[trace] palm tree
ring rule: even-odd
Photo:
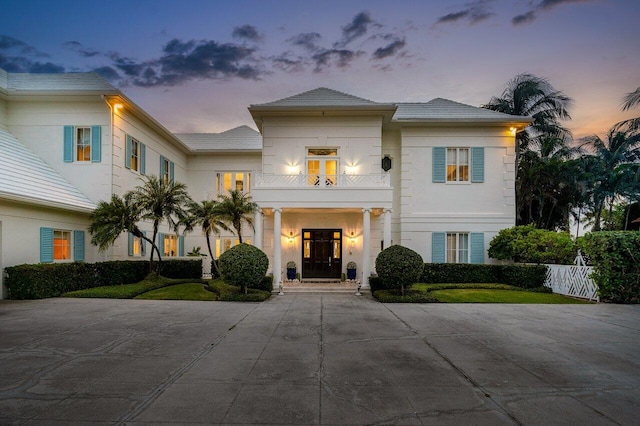
[[[167,183],[162,179],[154,175],[149,175],[144,177],[144,183],[131,191],[131,198],[140,211],[140,219],[151,221],[153,226],[153,241],[155,241],[159,230],[159,226],[163,221],[167,221],[171,229],[177,232],[178,227],[186,215],[185,207],[192,201],[187,192],[186,185],[171,180]],[[158,247],[154,244],[154,248],[158,255],[159,262],[161,260],[161,255]],[[149,260],[153,263],[153,249]]]
[[[611,214],[615,200],[620,197],[632,197],[640,193],[638,182],[638,161],[640,161],[640,131],[629,122],[615,124],[609,131],[604,141],[597,134],[583,139],[584,145],[592,149],[594,153],[593,166],[596,177],[596,184],[593,190],[593,204],[594,220],[593,231],[601,230],[601,218],[604,207],[608,205]]]
[[[122,232],[127,232],[150,243],[153,249],[157,250],[154,240],[149,239],[140,229],[137,224],[140,220],[141,212],[138,206],[133,202],[131,193],[128,193],[122,198],[117,195],[112,195],[110,202],[100,201],[97,207],[90,215],[91,223],[89,227],[89,231],[92,236],[91,243],[97,246],[102,252],[112,245]]]
[[[260,208],[257,203],[251,201],[251,197],[240,190],[229,190],[228,195],[220,195],[219,200],[218,207],[220,215],[219,216],[222,221],[231,225],[235,231],[240,243],[242,243],[242,225],[244,221],[254,230],[253,216]]]
[[[219,234],[220,229],[229,230],[228,226],[221,218],[219,203],[214,200],[205,200],[199,203],[194,201],[188,204],[188,217],[183,221],[185,226],[185,231],[191,231],[196,225],[200,225],[206,238],[208,251],[212,262],[219,276],[218,266],[213,254],[210,241],[210,237],[212,233]]]
[[[628,93],[623,99],[622,111],[629,110],[636,106],[640,106],[640,86],[634,92]],[[640,129],[640,117],[636,117],[619,123],[619,125],[625,126],[635,129]]]
[[[560,120],[571,119],[568,109],[573,100],[554,88],[546,79],[525,73],[518,75],[508,82],[507,86],[500,97],[492,97],[489,103],[482,106],[484,108],[512,115],[529,116],[533,118],[531,125],[524,131],[516,134],[516,165],[518,165],[520,156],[533,145],[539,145],[541,135],[553,135],[564,140],[571,135],[570,131],[560,124]]]

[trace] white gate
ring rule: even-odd
[[[579,251],[574,263],[576,265],[563,265],[547,264],[547,276],[544,285],[552,289],[554,293],[562,294],[573,297],[582,298],[599,302],[598,287],[590,277],[593,270],[592,266],[586,266],[583,257]]]

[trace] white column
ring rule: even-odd
[[[383,238],[383,247],[384,249],[388,248],[391,244],[391,209],[384,209]]]
[[[371,208],[363,208],[363,229],[362,233],[363,237],[363,245],[362,274],[362,279],[361,283],[363,288],[369,288],[369,284],[368,279],[371,273],[370,268],[370,259],[371,255],[370,252],[371,248],[370,227],[370,218]]]
[[[261,209],[259,209],[255,212],[254,219],[254,246],[262,250],[263,248],[263,217]]]
[[[273,280],[274,289],[278,289],[280,284],[282,283],[282,274],[281,259],[282,255],[281,242],[281,216],[282,208],[273,208],[274,216],[274,229],[273,233],[274,243],[273,262],[273,266],[274,282]]]

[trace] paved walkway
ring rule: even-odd
[[[458,305],[454,304],[384,305],[373,301],[369,296],[290,294],[259,304],[243,303],[66,299],[0,303],[0,424],[161,424],[545,424],[603,425],[608,424],[639,424],[640,405],[640,306],[611,305]]]

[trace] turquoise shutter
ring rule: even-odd
[[[164,256],[164,234],[162,233],[158,233],[158,249],[160,253],[160,254]]]
[[[437,232],[432,232],[432,263],[445,263],[445,240],[446,236],[445,233]]]
[[[161,155],[160,157],[160,161],[159,174],[161,181],[164,181],[165,169],[165,157]]]
[[[184,256],[184,236],[180,235],[179,237],[178,235],[178,256]]]
[[[45,263],[49,263],[53,262],[53,240],[54,232],[53,228],[41,227],[40,230],[40,262]]]
[[[484,147],[471,147],[471,183],[480,183],[484,182],[484,174],[485,164]]]
[[[132,140],[131,136],[127,134],[126,136],[125,153],[125,167],[128,169],[132,168],[131,167],[132,145]]]
[[[471,233],[470,236],[471,241],[470,244],[470,263],[477,264],[484,264],[484,251],[485,253],[484,244],[484,233]]]
[[[74,126],[64,126],[64,135],[63,152],[64,162],[73,162],[73,150],[74,140],[73,142]]]
[[[170,168],[169,173],[169,178],[170,182],[173,182],[174,180],[174,163],[172,162],[169,163]]]
[[[442,147],[433,147],[433,162],[432,181],[435,183],[446,183],[446,148]]]
[[[73,231],[74,249],[74,261],[85,261],[85,231],[75,230]]]
[[[134,236],[132,233],[128,233],[128,254],[129,256],[133,256],[134,252],[133,250],[134,244]]]
[[[91,126],[91,162],[101,162],[101,126]]]
[[[146,174],[146,146],[141,143],[139,144],[140,148],[140,156],[139,160],[140,164],[139,168],[141,176]]]
[[[146,240],[142,239],[141,240],[141,253],[144,258],[146,255]],[[146,236],[146,231],[142,231],[143,235]]]

